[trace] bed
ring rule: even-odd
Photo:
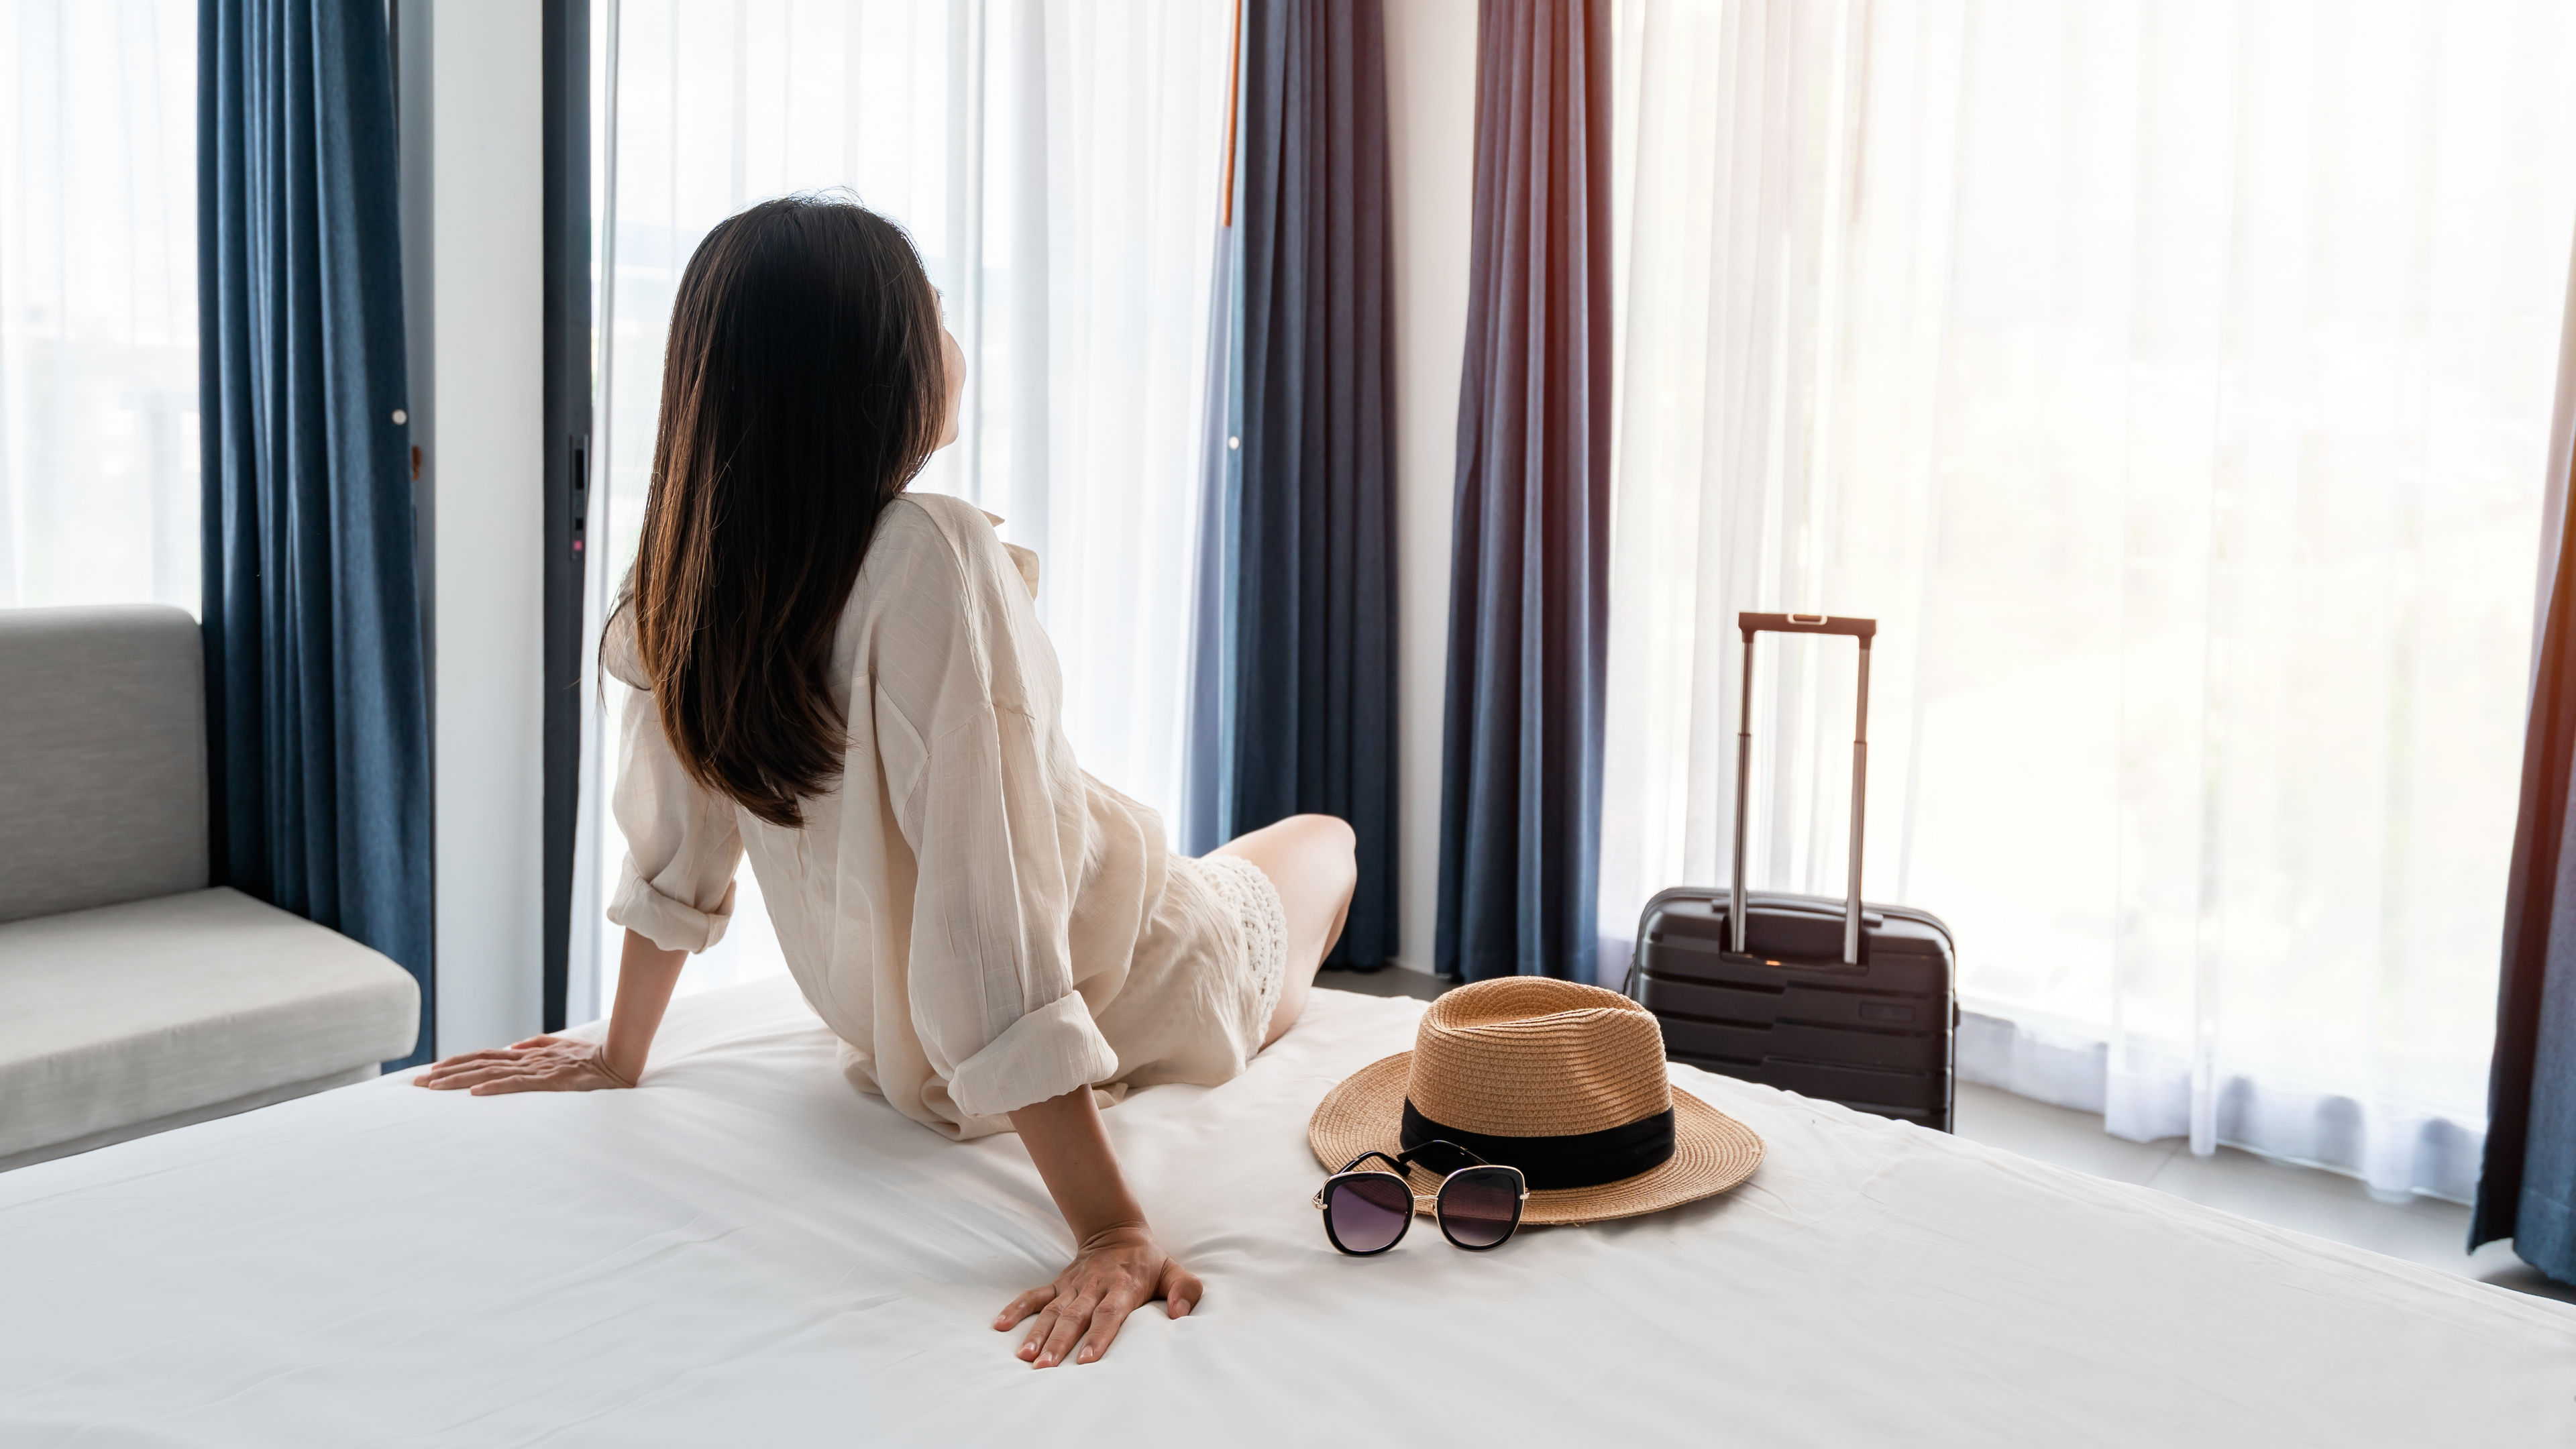
[[[1303,1135],[1312,1104],[1350,1069],[1409,1045],[1419,1003],[1319,991],[1302,1025],[1227,1086],[1140,1091],[1106,1118],[1164,1239],[1209,1285],[1202,1311],[1177,1323],[1148,1308],[1100,1364],[1031,1371],[987,1325],[1005,1298],[1054,1274],[1070,1242],[1016,1138],[953,1145],[843,1084],[828,1035],[781,977],[676,1002],[640,1091],[470,1100],[385,1079],[0,1175],[0,1444],[19,1445],[1414,1444],[2576,1444],[2576,1310],[1678,1065],[1674,1080],[1755,1127],[1769,1147],[1758,1175],[1727,1197],[1629,1223],[1529,1231],[1497,1254],[1467,1255],[1422,1231],[1379,1260],[1335,1256],[1307,1202],[1321,1175]]]

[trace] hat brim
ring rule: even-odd
[[[1567,1224],[1615,1219],[1656,1212],[1728,1190],[1750,1177],[1764,1156],[1763,1143],[1751,1129],[1679,1089],[1672,1090],[1676,1147],[1672,1158],[1645,1173],[1589,1187],[1531,1191],[1521,1220],[1528,1224]],[[1400,1126],[1412,1054],[1409,1050],[1384,1058],[1353,1074],[1327,1094],[1310,1119],[1309,1145],[1327,1171],[1334,1171],[1366,1151],[1399,1152]],[[1411,1175],[1418,1194],[1436,1189],[1437,1176],[1418,1166]]]

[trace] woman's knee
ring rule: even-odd
[[[1316,848],[1327,853],[1334,865],[1356,877],[1356,832],[1348,823],[1339,817],[1323,814],[1310,814],[1295,817],[1313,837]]]
[[[1305,813],[1290,818],[1301,823],[1305,828],[1319,832],[1328,839],[1345,848],[1355,848],[1356,832],[1342,817],[1324,813]]]
[[[1297,869],[1355,873],[1356,832],[1341,818],[1323,814],[1304,814],[1287,817],[1236,838],[1221,849],[1225,852],[1253,857],[1267,865],[1273,862]]]
[[[1329,815],[1309,814],[1286,818],[1229,842],[1221,851],[1251,859],[1278,887],[1294,939],[1306,942],[1321,940],[1327,950],[1356,885],[1355,835],[1347,823]]]
[[[1314,905],[1320,909],[1318,957],[1329,952],[1339,936],[1357,882],[1355,830],[1344,820],[1326,814],[1295,817],[1305,823],[1304,853],[1309,862],[1308,877],[1317,888]]]

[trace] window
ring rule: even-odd
[[[195,173],[196,6],[188,0],[0,0],[0,607],[150,601],[198,609],[200,564]]]
[[[2553,4],[1698,4],[1645,0],[1620,10],[1618,446],[1602,921],[1620,930],[1658,886],[1727,878],[1721,824],[1732,793],[1737,609],[1784,608],[1876,615],[1867,894],[1939,912],[1959,938],[1963,1072],[2106,1115],[2120,1134],[2227,1142],[2358,1172],[2379,1189],[2465,1196],[2475,1175],[2528,676],[2542,486],[2576,199],[2576,116],[2562,90],[2576,56],[2576,14]],[[1757,695],[1752,883],[1841,895],[1851,688],[1848,654],[1766,638]]]
[[[670,307],[687,258],[713,223],[763,197],[838,187],[905,226],[921,253],[970,366],[960,436],[912,486],[961,496],[1004,518],[1003,536],[1042,554],[1039,610],[1065,667],[1065,727],[1084,766],[1178,821],[1209,305],[1226,129],[1232,8],[1173,0],[1041,4],[980,0],[740,0],[730,5],[630,1],[593,8],[603,364],[596,428],[606,481],[593,633],[632,557],[643,510]],[[683,991],[784,969],[754,877],[744,869],[728,938],[683,974]],[[594,864],[623,854],[599,782],[614,779],[617,712],[629,704],[613,680],[589,798]],[[603,930],[595,941],[603,1010],[612,990],[619,939]],[[596,922],[598,905],[584,900],[574,919]],[[568,1012],[584,1015],[578,980]]]

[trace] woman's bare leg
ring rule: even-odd
[[[1320,963],[1340,937],[1356,882],[1355,835],[1345,822],[1329,815],[1297,815],[1239,837],[1220,848],[1219,852],[1244,857],[1260,868],[1276,887],[1285,909],[1288,941],[1286,969],[1280,999],[1264,1037],[1265,1046],[1281,1037],[1300,1017]]]

